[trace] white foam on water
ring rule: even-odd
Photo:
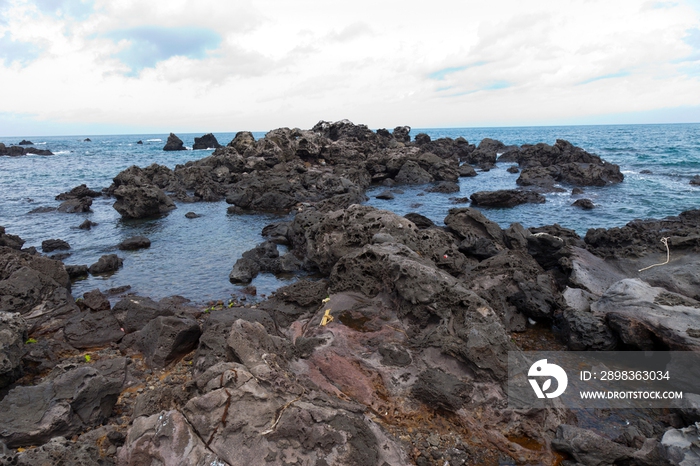
[[[148,139],[145,141],[150,142],[162,142],[162,139],[158,139],[158,138],[156,139]]]
[[[67,154],[71,152],[72,151],[66,150],[62,150],[64,151],[58,151],[54,152],[53,151],[54,155],[58,155]]]

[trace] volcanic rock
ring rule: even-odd
[[[498,207],[513,207],[517,205],[528,203],[545,203],[545,197],[538,193],[532,191],[514,190],[499,190],[497,191],[481,191],[473,193],[470,197],[472,204],[477,206]]]
[[[5,231],[5,227],[0,226],[0,247],[8,247],[13,249],[20,250],[25,242],[23,239],[16,235],[7,234]]]
[[[586,248],[602,257],[639,257],[652,252],[661,252],[666,253],[666,247],[659,241],[664,237],[669,237],[668,243],[671,250],[700,250],[700,210],[695,209],[683,212],[676,217],[669,217],[659,220],[634,220],[622,227],[589,229],[585,236]]]
[[[70,249],[70,245],[66,241],[58,239],[51,239],[42,241],[42,250],[45,252],[51,252],[57,250],[66,250]]]
[[[209,149],[213,149],[217,148],[222,147],[218,142],[216,138],[211,132],[200,137],[195,137],[194,141],[193,150]]]
[[[3,388],[15,381],[21,374],[21,360],[24,353],[24,345],[27,338],[27,324],[19,313],[13,313],[0,311],[0,353],[0,388]]]
[[[0,311],[11,312],[19,312],[27,322],[29,334],[35,335],[54,331],[62,327],[65,319],[79,311],[69,291],[70,279],[62,263],[42,256],[29,254],[5,247],[0,247]]]
[[[59,206],[57,210],[60,212],[69,213],[77,213],[90,212],[91,210],[90,208],[93,202],[91,197],[83,197],[78,199],[69,199],[62,202]]]
[[[85,221],[81,223],[78,227],[80,229],[86,230],[90,230],[93,226],[97,226],[98,224],[87,219]]]
[[[141,329],[124,337],[120,344],[123,351],[130,350],[135,350],[142,353],[148,366],[161,368],[165,367],[191,351],[196,347],[201,334],[201,330],[196,320],[187,317],[167,316],[160,316],[152,320]]]
[[[427,189],[427,192],[436,193],[452,193],[459,192],[460,188],[458,184],[454,182],[450,181],[442,181]]]
[[[56,196],[54,199],[64,201],[70,199],[80,199],[85,197],[89,197],[93,198],[101,196],[100,192],[89,189],[84,183],[74,188],[67,192],[62,193]]]
[[[109,274],[114,272],[121,268],[124,260],[120,258],[115,254],[102,255],[99,260],[88,268],[89,273],[93,275],[104,274]]]
[[[163,149],[165,151],[173,151],[186,150],[183,141],[173,133],[170,133]]]
[[[129,251],[141,249],[148,248],[150,247],[151,243],[149,239],[143,236],[135,236],[127,239],[119,243],[117,247],[121,250],[129,250]]]
[[[390,190],[386,190],[381,193],[375,196],[377,199],[386,200],[392,200],[396,197],[394,195]]]
[[[590,210],[594,208],[595,206],[591,200],[589,199],[578,199],[571,205],[581,208],[585,210]]]
[[[17,387],[10,391],[0,402],[0,411],[4,413],[0,420],[0,439],[10,448],[44,444],[55,436],[71,436],[87,428],[98,425],[109,416],[121,389],[121,383],[113,379],[105,377],[95,368],[88,366],[77,367],[68,364],[56,370],[52,377],[38,385]]]
[[[71,280],[84,277],[87,278],[88,274],[88,265],[65,265],[65,269],[68,275]]]
[[[458,172],[460,177],[472,177],[477,176],[477,172],[476,171],[471,165],[467,164],[464,164],[459,167]]]

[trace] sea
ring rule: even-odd
[[[119,172],[133,165],[144,167],[154,163],[171,167],[211,155],[212,150],[191,150],[195,138],[204,133],[178,134],[190,150],[173,152],[162,151],[168,134],[92,135],[29,137],[25,136],[1,137],[0,142],[10,145],[29,138],[36,148],[52,150],[53,156],[0,157],[0,226],[26,240],[25,247],[34,246],[40,251],[43,239],[63,239],[71,245],[65,264],[92,264],[105,254],[115,253],[124,259],[123,268],[109,276],[90,277],[73,283],[72,292],[76,298],[93,289],[105,290],[128,285],[133,293],[158,299],[175,294],[199,304],[241,296],[242,288],[228,282],[229,272],[240,255],[262,241],[261,231],[264,226],[291,217],[269,214],[227,214],[226,202],[183,204],[163,217],[145,220],[123,220],[112,206],[114,199],[105,197],[95,198],[90,213],[70,214],[56,212],[30,213],[34,208],[59,206],[55,196],[83,183],[95,191],[108,187]],[[656,125],[626,125],[412,129],[411,134],[426,133],[433,139],[463,137],[476,146],[484,138],[498,139],[507,145],[544,143],[553,144],[559,139],[564,139],[621,167],[625,181],[613,186],[584,188],[584,195],[572,196],[570,186],[562,185],[564,192],[546,194],[545,204],[528,204],[515,207],[482,209],[484,214],[504,228],[517,221],[527,228],[558,223],[582,235],[590,228],[621,226],[634,219],[657,218],[676,215],[687,209],[700,208],[700,187],[689,185],[691,178],[700,173],[700,124],[660,124]],[[426,193],[427,186],[397,186],[394,200],[378,200],[375,196],[386,189],[382,186],[369,188],[367,204],[402,215],[416,211],[441,225],[450,208],[469,206],[455,201],[477,191],[515,188],[517,175],[506,172],[511,163],[500,163],[489,171],[478,171],[477,177],[459,179],[460,192],[449,194]],[[262,274],[251,283],[257,288],[258,299],[299,277]],[[135,251],[119,251],[116,244],[136,234],[151,239],[151,248]],[[579,197],[591,198],[596,207],[588,212],[570,205]],[[232,133],[214,133],[221,144],[227,144],[236,134]],[[98,224],[89,231],[77,228],[86,218]],[[200,218],[191,219],[184,217],[190,211],[200,214]],[[253,133],[257,140],[266,133]]]

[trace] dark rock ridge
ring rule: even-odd
[[[117,247],[121,250],[136,250],[140,249],[149,248],[152,242],[147,238],[143,236],[134,236],[127,239],[119,243]]]
[[[575,201],[572,205],[573,206],[581,208],[585,210],[590,210],[594,208],[595,206],[593,202],[589,199],[579,199]]]
[[[80,199],[85,197],[89,197],[93,198],[101,196],[100,192],[89,189],[85,184],[81,184],[67,192],[62,193],[56,196],[55,199],[63,201],[71,199]]]
[[[500,190],[496,191],[481,191],[473,193],[470,197],[472,205],[490,207],[513,207],[517,205],[528,203],[544,203],[546,198],[542,195],[533,191],[517,190]]]
[[[193,150],[211,149],[215,149],[221,147],[215,136],[211,132],[200,137],[195,137],[194,141]]]
[[[606,162],[596,155],[591,154],[565,140],[557,140],[554,146],[541,143],[534,145],[524,145],[520,149],[507,152],[500,157],[499,161],[517,162],[522,170],[517,182],[521,186],[536,186],[547,189],[551,189],[555,183],[562,182],[578,186],[604,186],[610,184],[622,182],[624,177],[617,165]]]
[[[57,250],[66,250],[70,249],[70,245],[66,241],[58,239],[51,239],[42,241],[42,250],[45,252],[51,252]]]
[[[34,143],[28,140],[24,140],[24,138],[22,141],[17,144],[20,145],[33,145]]]
[[[23,239],[16,235],[7,234],[4,227],[0,226],[0,247],[8,247],[13,249],[20,250],[25,242]]]
[[[33,147],[23,147],[19,145],[15,146],[7,146],[3,143],[0,143],[0,156],[19,156],[32,154],[35,155],[54,155],[50,150],[42,149],[37,149]]]
[[[622,227],[590,229],[585,236],[586,247],[592,252],[602,257],[639,257],[652,252],[666,252],[666,247],[659,241],[664,237],[669,237],[668,243],[671,250],[686,250],[700,252],[700,210],[690,210],[681,213],[677,216],[669,217],[659,220],[654,219],[646,220],[634,220]]]
[[[239,132],[228,145],[216,149],[211,156],[178,166],[173,170],[157,165],[144,168],[131,167],[118,175],[107,192],[118,197],[116,207],[123,216],[137,218],[162,214],[173,207],[167,201],[168,197],[182,202],[226,200],[231,206],[229,213],[241,213],[249,211],[287,212],[303,204],[313,204],[321,210],[330,211],[366,201],[365,190],[372,184],[387,185],[440,183],[428,189],[454,193],[460,176],[476,176],[472,163],[486,170],[493,166],[499,154],[530,168],[548,172],[523,172],[519,183],[549,190],[557,182],[587,185],[622,181],[619,168],[564,141],[559,141],[553,146],[542,144],[535,146],[507,146],[498,141],[486,139],[477,147],[462,138],[443,138],[432,140],[424,134],[411,143],[407,127],[396,127],[392,133],[386,130],[372,131],[364,125],[356,125],[346,120],[333,123],[322,121],[309,130],[282,128],[271,131],[257,142],[251,132]],[[128,204],[149,204],[148,208],[130,208]]]
[[[62,202],[59,206],[57,210],[60,212],[69,213],[75,213],[90,212],[91,210],[90,208],[92,204],[92,198],[88,196],[77,199],[69,199]]]
[[[123,259],[119,258],[116,254],[108,254],[100,257],[98,261],[90,266],[88,270],[92,275],[109,274],[114,272],[121,268],[123,263]]]
[[[145,169],[133,166],[117,175],[113,180],[113,184],[108,188],[108,192],[116,197],[116,201],[113,206],[124,218],[146,218],[165,214],[176,207],[172,199],[166,195],[159,185],[168,186],[168,178],[171,172],[167,168],[154,164]]]
[[[163,148],[164,151],[173,151],[186,150],[183,141],[173,133],[170,133],[168,137],[165,145]]]

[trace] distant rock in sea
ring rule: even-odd
[[[195,137],[194,141],[193,150],[200,150],[223,147],[218,142],[216,138],[211,132],[200,137]]]
[[[171,132],[163,149],[165,151],[171,151],[186,150],[183,141],[173,133]]]
[[[17,144],[20,145],[34,145],[34,143],[28,140],[24,140],[24,138],[22,141]]]

